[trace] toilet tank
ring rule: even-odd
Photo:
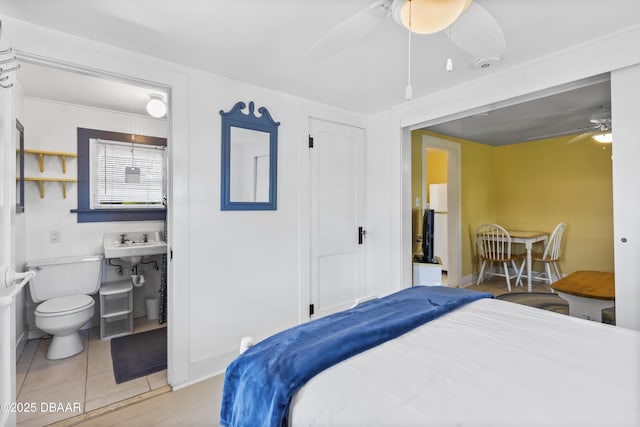
[[[87,256],[79,256],[31,260],[26,262],[26,269],[36,271],[36,276],[29,281],[29,287],[32,300],[37,303],[53,298],[81,294],[93,294],[97,292],[100,286],[103,255],[89,255]]]

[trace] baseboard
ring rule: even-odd
[[[203,359],[197,362],[191,362],[188,368],[189,376],[185,381],[177,381],[169,375],[169,383],[174,391],[181,389],[219,375],[224,373],[230,362],[238,356],[238,349],[234,348],[209,358]]]
[[[475,283],[474,276],[473,274],[470,274],[463,277],[459,286],[460,287],[462,288],[467,287],[474,284]]]
[[[175,386],[172,386],[172,390],[175,391],[188,387],[193,385],[207,380],[214,377],[225,374],[226,370],[222,370],[205,375],[197,379],[181,383]]]
[[[37,329],[27,330],[27,338],[28,340],[39,339],[45,336],[46,334],[41,331],[42,330]]]
[[[27,340],[27,336],[26,331],[23,331],[20,335],[16,340],[16,362],[20,357],[26,345]]]

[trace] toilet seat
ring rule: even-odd
[[[94,305],[95,303],[94,299],[88,295],[80,294],[82,295],[75,295],[53,298],[38,305],[35,311],[35,314],[40,317],[52,317],[66,315],[76,313],[84,310]]]

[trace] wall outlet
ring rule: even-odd
[[[55,231],[50,231],[50,243],[61,243],[61,231],[57,230],[53,230]]]

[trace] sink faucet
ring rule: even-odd
[[[145,233],[143,236],[143,240],[146,244],[148,241],[148,234]]]
[[[122,234],[120,235],[121,241],[120,239],[120,244],[124,244],[125,242],[125,240],[126,234]]]

